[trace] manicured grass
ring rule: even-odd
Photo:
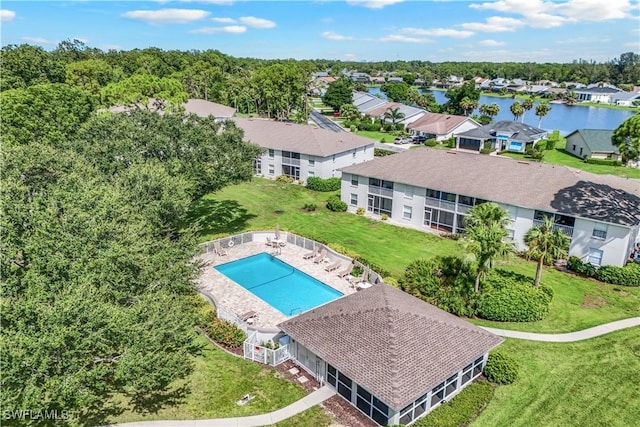
[[[619,427],[640,425],[640,388],[637,381],[640,370],[640,334],[636,327],[577,343],[545,343],[508,339],[499,347],[520,362],[520,377],[515,384],[497,387],[493,399],[477,420],[471,423],[471,427],[518,426],[596,426]]]
[[[384,138],[386,143],[393,143],[396,136],[385,132],[375,131],[356,131],[355,134],[372,139],[379,142]]]
[[[308,394],[299,386],[279,377],[277,371],[265,368],[258,364],[227,354],[213,345],[202,336],[199,340],[203,348],[201,355],[195,358],[195,370],[185,381],[175,385],[173,391],[174,397],[168,405],[164,405],[149,413],[150,405],[145,406],[146,412],[136,412],[123,396],[115,397],[114,402],[122,403],[129,409],[107,421],[120,423],[145,420],[198,419],[237,417],[266,413],[285,407]],[[314,411],[302,417],[310,421],[307,425],[316,425],[314,420],[318,420],[319,425],[326,425],[327,416],[321,411]],[[243,407],[235,403],[245,394],[251,394],[257,396]]]
[[[465,425],[482,411],[490,401],[493,395],[495,387],[485,380],[478,380],[468,386],[458,394],[450,401],[443,404],[427,415],[416,422],[415,427],[456,427]]]
[[[333,424],[333,419],[321,408],[319,406],[315,406],[295,416],[276,424],[275,427],[327,427]]]
[[[321,193],[310,191],[301,186],[281,183],[264,179],[255,179],[251,182],[228,187],[218,193],[207,196],[194,205],[190,221],[199,226],[202,241],[246,230],[273,230],[277,224],[284,229],[326,242],[337,243],[359,254],[388,271],[395,277],[401,277],[407,265],[413,260],[441,255],[463,254],[461,243],[428,233],[400,227],[348,213],[337,213],[326,210],[325,202],[332,193]],[[543,273],[542,282],[554,288],[555,294],[549,315],[543,321],[527,323],[506,323],[472,320],[483,325],[527,331],[553,333],[568,332],[587,328],[603,323],[640,315],[640,288],[627,288],[604,284],[547,268]],[[515,258],[497,263],[498,267],[534,277],[536,264],[522,259]],[[309,203],[317,204],[317,211],[309,213],[301,208]]]
[[[622,177],[640,179],[640,168],[632,168],[620,166],[613,166],[592,164],[586,163],[581,159],[565,151],[565,146],[566,142],[563,137],[562,142],[557,144],[554,150],[549,150],[545,151],[543,162],[562,165],[578,169],[597,174],[610,174]],[[517,153],[510,153],[506,152],[501,154],[502,155],[520,160],[525,160],[523,154]]]

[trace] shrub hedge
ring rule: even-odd
[[[489,356],[484,369],[484,373],[488,380],[497,384],[509,384],[513,383],[518,379],[519,371],[519,365],[517,361],[510,356],[499,351],[489,353]]]
[[[625,267],[609,266],[603,266],[597,269],[596,278],[601,281],[612,284],[624,286],[636,287],[640,286],[640,264],[634,263],[629,263]]]
[[[425,141],[425,145],[430,147],[434,147],[438,145],[438,143],[436,139],[434,138],[430,138]]]
[[[242,346],[247,337],[245,333],[234,324],[230,322],[216,318],[215,318],[206,330],[210,338],[219,343],[230,348],[238,348]]]
[[[579,257],[574,256],[570,256],[567,262],[567,268],[572,271],[580,275],[588,277],[595,277],[596,273],[596,267],[589,263],[583,263]]]
[[[622,166],[622,162],[620,160],[604,159],[600,159],[596,158],[586,157],[584,160],[585,163],[592,164],[602,165],[615,166]]]
[[[291,177],[289,177],[284,175],[280,175],[276,177],[276,181],[278,182],[287,183],[293,183],[294,181],[295,180]]]
[[[534,287],[530,278],[522,275],[500,270],[496,270],[488,275],[483,284],[483,290],[477,301],[477,316],[490,320],[508,322],[524,322],[542,320],[548,313],[553,295],[553,291],[544,286]]]
[[[394,151],[386,150],[378,148],[374,148],[374,157],[382,157],[390,155],[396,154]]]
[[[455,427],[468,425],[487,405],[493,396],[494,388],[491,384],[483,380],[478,380],[468,386],[458,394],[449,402],[444,403],[424,417],[417,420],[414,426],[419,427]]]
[[[328,192],[340,190],[341,184],[340,178],[335,177],[324,179],[317,177],[309,177],[307,180],[307,188],[311,190],[322,192]]]
[[[326,205],[329,210],[336,212],[345,212],[347,209],[347,204],[341,200],[339,196],[337,195],[332,195],[327,201],[327,205]]]

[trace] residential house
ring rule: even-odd
[[[591,85],[584,88],[577,88],[572,91],[574,91],[579,102],[590,102],[610,104],[615,96],[623,90],[609,85],[599,86],[595,85]]]
[[[368,114],[369,111],[377,108],[388,103],[387,99],[384,99],[377,97],[365,92],[353,92],[353,103],[357,108],[361,114]]]
[[[469,117],[463,116],[435,113],[428,112],[420,118],[407,125],[407,129],[410,131],[412,135],[423,136],[428,139],[433,138],[438,141],[442,141],[451,138],[454,134],[461,133],[478,128],[482,126]]]
[[[283,322],[277,326],[290,337],[289,351],[300,366],[318,378],[379,425],[409,425],[435,408],[449,400],[481,374],[489,351],[501,343],[502,338],[386,284],[379,284],[318,307]]]
[[[236,109],[228,106],[201,99],[188,99],[182,106],[184,110],[185,114],[195,114],[201,117],[213,116],[218,121],[230,119],[235,115]],[[164,114],[163,107],[152,97],[149,101],[147,108],[160,114]],[[137,108],[144,108],[140,106],[135,107],[125,106],[112,106],[108,110],[115,113],[130,111]]]
[[[630,107],[635,105],[634,103],[640,102],[640,92],[628,92],[622,91],[615,94],[611,96],[611,103],[621,106],[625,106]]]
[[[620,155],[618,147],[613,145],[611,139],[613,130],[578,129],[566,136],[566,146],[565,150],[581,158],[589,157],[603,159],[620,160]]]
[[[370,77],[370,83],[377,84],[384,84],[386,81],[384,77],[382,76],[374,76]]]
[[[390,76],[387,81],[389,83],[402,83],[403,81],[403,77],[397,76]]]
[[[346,132],[335,132],[310,126],[262,119],[234,118],[235,123],[244,130],[244,138],[266,149],[263,153],[255,162],[255,171],[256,175],[272,178],[282,175],[290,177],[297,181],[306,181],[308,177],[315,176],[323,178],[340,177],[340,168],[371,160],[374,156],[374,141],[363,137]]]
[[[492,150],[501,151],[509,151],[523,153],[530,147],[534,147],[539,140],[545,138],[548,133],[544,130],[516,121],[497,121],[465,132],[457,133],[456,148],[470,150],[480,152],[484,147],[487,142]]]
[[[406,126],[412,123],[425,115],[427,112],[424,108],[410,106],[402,103],[388,101],[383,104],[379,105],[374,108],[366,110],[366,113],[374,119],[380,119],[385,120],[385,114],[391,110],[397,109],[399,113],[403,115],[402,119],[396,121]]]
[[[490,81],[490,79],[482,77],[476,77],[472,80],[474,80],[476,89],[481,89],[488,88],[488,85]]]
[[[508,212],[511,219],[508,230],[519,251],[525,249],[524,238],[525,233],[548,217],[553,218],[556,227],[572,237],[568,253],[594,265],[624,265],[634,243],[640,240],[640,180],[627,179],[609,175],[598,175],[553,164],[533,163],[506,158],[455,151],[446,151],[424,147],[407,151],[342,169],[341,197],[353,213],[358,208],[364,208],[372,216],[388,215],[390,222],[421,230],[433,230],[458,233],[464,231],[464,217],[474,205],[488,201],[496,202]]]

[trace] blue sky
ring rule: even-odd
[[[615,58],[625,51],[640,52],[640,5],[637,0],[528,0],[470,1],[336,0],[296,1],[183,0],[179,1],[2,1],[0,14],[2,45],[28,43],[52,49],[62,40],[75,38],[84,41],[87,45],[105,50],[156,47],[166,50],[215,49],[236,57],[313,59],[318,58],[363,61],[395,60],[464,61],[568,62],[579,58],[601,62]]]

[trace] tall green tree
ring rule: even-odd
[[[349,119],[355,119],[360,117],[361,115],[358,109],[354,104],[350,103],[346,104],[344,104],[340,109],[340,116]]]
[[[150,74],[141,73],[108,85],[101,92],[101,101],[104,106],[114,106],[118,105],[145,109],[164,110],[168,108],[180,108],[183,103],[188,99],[188,94],[184,90],[180,81],[172,78],[160,78]]]
[[[522,104],[517,101],[516,101],[510,106],[510,110],[514,117],[514,121],[517,121],[520,116],[521,118],[524,114],[524,108]]]
[[[506,227],[510,220],[508,212],[495,203],[489,202],[474,206],[468,213],[465,219],[464,235],[467,248],[475,258],[476,266],[475,282],[474,287],[476,293],[480,293],[480,283],[493,266],[493,262],[497,259],[507,256],[515,251],[513,243],[506,240],[508,233]]]
[[[385,120],[389,120],[392,122],[394,129],[396,128],[396,124],[403,119],[404,119],[405,115],[405,114],[401,112],[399,108],[390,108],[384,113],[383,117]]]
[[[548,114],[551,109],[550,105],[546,102],[542,102],[536,106],[535,113],[535,115],[539,117],[539,118],[538,128],[540,128],[543,117],[544,117]]]
[[[349,79],[344,77],[343,76],[329,85],[322,99],[324,104],[330,107],[335,111],[339,111],[342,105],[351,104],[353,100],[353,96],[352,92],[353,82]]]
[[[399,82],[397,83],[386,83],[381,86],[381,90],[387,97],[390,101],[399,102],[403,102],[408,100],[410,91],[410,87],[407,83],[403,82]]]
[[[462,100],[466,98],[477,103],[479,101],[480,91],[475,88],[475,83],[471,81],[463,84],[463,85],[451,88],[447,91],[445,95],[449,100],[444,105],[445,111],[451,114],[461,115],[465,114],[465,110],[461,105]]]
[[[532,258],[537,260],[537,266],[534,283],[536,287],[540,284],[541,273],[544,264],[549,264],[555,260],[566,257],[570,244],[571,239],[566,233],[554,227],[554,223],[552,218],[547,217],[540,226],[531,228],[524,236],[524,243],[528,246],[527,255]]]
[[[65,79],[65,64],[53,58],[50,53],[39,47],[33,46],[26,44],[20,45],[8,45],[3,47],[0,51],[0,59],[2,66],[2,71],[0,74],[0,86],[3,90],[21,88],[27,87],[32,85],[52,83],[64,83]]]
[[[477,108],[478,104],[478,101],[465,97],[460,102],[460,107],[463,109],[466,116],[469,116],[472,111]]]
[[[522,103],[523,112],[521,121],[524,122],[524,119],[527,112],[533,108],[534,102],[533,98],[532,96],[523,100]]]
[[[640,115],[637,114],[625,120],[612,134],[612,144],[618,147],[624,162],[633,161],[640,161]]]
[[[484,104],[480,106],[480,113],[489,117],[493,120],[493,118],[499,114],[500,109],[498,104],[497,103],[493,103],[491,104]]]
[[[101,89],[119,77],[119,72],[109,65],[106,61],[99,59],[90,59],[69,63],[66,67],[66,83],[70,85],[79,87],[95,96],[99,95]]]

